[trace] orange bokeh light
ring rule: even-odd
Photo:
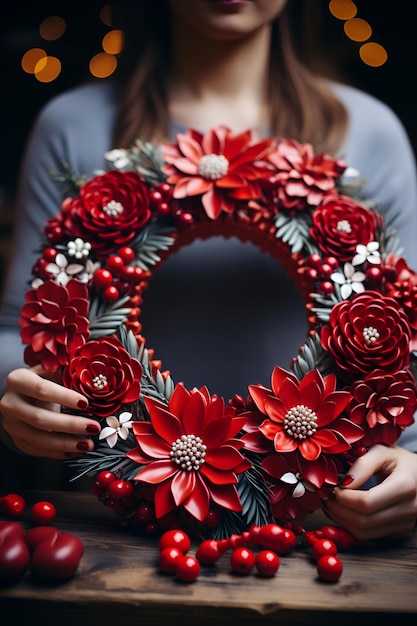
[[[45,56],[36,64],[35,71],[35,76],[38,81],[44,83],[48,83],[54,81],[59,75],[61,71],[61,63],[59,59],[55,57],[51,56]]]
[[[366,20],[359,18],[355,17],[345,22],[344,27],[345,34],[352,40],[357,42],[361,42],[365,41],[371,37],[372,33],[372,28]]]
[[[123,45],[123,40],[122,31],[117,29],[109,31],[103,38],[102,43],[103,50],[107,53],[114,55],[118,54],[121,52]]]
[[[25,72],[30,74],[34,74],[37,63],[47,55],[44,49],[38,48],[30,48],[23,56],[21,62],[21,67]]]
[[[64,19],[58,16],[49,16],[43,20],[39,28],[39,31],[42,38],[49,41],[53,41],[59,39],[64,33],[66,29],[66,23]]]
[[[379,67],[383,65],[388,59],[388,55],[384,47],[377,43],[373,42],[369,42],[364,44],[360,47],[359,54],[362,61],[366,64],[372,67]]]
[[[353,18],[357,13],[357,8],[355,4],[352,0],[331,0],[329,4],[329,10],[334,17],[341,20],[348,20]]]
[[[99,78],[105,78],[113,74],[117,66],[117,60],[115,56],[103,52],[97,54],[90,60],[89,67],[90,72],[94,77]]]

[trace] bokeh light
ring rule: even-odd
[[[109,31],[103,38],[102,43],[103,50],[107,53],[115,55],[120,53],[122,49],[123,45],[123,40],[122,31],[117,29]]]
[[[372,33],[372,28],[366,20],[359,18],[355,17],[345,22],[344,27],[344,31],[347,36],[352,40],[358,42],[363,42],[367,40],[371,37]]]
[[[109,27],[112,27],[112,18],[111,7],[108,3],[101,8],[100,13],[100,19],[102,23]]]
[[[367,42],[360,47],[359,54],[362,61],[366,64],[372,67],[379,67],[383,65],[387,60],[388,56],[387,52],[383,46],[377,43],[373,42]]]
[[[35,76],[38,81],[42,83],[49,83],[53,81],[58,77],[61,72],[61,63],[59,59],[55,57],[51,56],[46,56],[41,59],[37,62],[35,69]]]
[[[97,78],[106,78],[112,74],[113,74],[116,69],[117,65],[117,60],[115,56],[105,52],[96,54],[90,61],[89,66],[90,73]]]
[[[39,28],[39,31],[42,38],[48,41],[53,41],[59,39],[64,33],[66,29],[66,23],[64,19],[58,16],[49,16],[43,20]]]
[[[355,4],[352,0],[331,0],[329,4],[329,9],[332,15],[336,18],[342,20],[348,20],[353,18],[357,13],[357,8]]]
[[[23,56],[21,62],[21,66],[24,71],[29,74],[34,74],[37,63],[47,55],[44,49],[38,48],[30,48]]]

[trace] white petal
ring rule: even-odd
[[[354,265],[354,266],[363,264],[366,260],[366,256],[365,256],[361,254],[357,254],[353,257],[352,261],[352,265]]]
[[[116,416],[111,415],[106,418],[106,423],[107,421],[108,426],[112,427],[113,429],[117,429],[119,426],[119,421]]]
[[[357,283],[355,282],[351,284],[353,292],[360,293],[366,290],[364,286],[363,283]]]
[[[118,429],[118,434],[121,439],[125,440],[127,439],[129,435],[129,431],[127,427],[126,429],[126,426],[122,426],[122,427]]]
[[[374,252],[378,250],[379,248],[379,242],[375,241],[372,241],[368,243],[367,247],[369,252]]]
[[[280,480],[288,484],[295,484],[299,481],[298,480],[294,473],[288,472],[286,473],[280,477]]]
[[[354,270],[354,268],[352,264],[347,262],[344,265],[344,271],[345,275],[349,280],[353,276]]]
[[[330,277],[332,281],[338,284],[343,285],[346,281],[346,277],[342,274],[338,272],[339,273],[332,273]]]
[[[57,266],[63,269],[65,269],[66,268],[68,264],[68,260],[67,259],[62,253],[58,253],[55,258],[55,262]]]
[[[107,438],[107,442],[109,446],[109,447],[113,448],[116,445],[117,441],[117,433],[114,433]]]
[[[132,413],[130,412],[125,412],[127,411],[123,412],[119,415],[119,423],[122,424],[123,424],[128,421],[131,420],[132,416]]]
[[[292,495],[295,499],[304,495],[306,490],[302,482],[299,482],[295,488]]]
[[[353,281],[358,282],[362,282],[365,280],[366,276],[363,272],[357,271],[358,272],[354,272],[354,273],[351,277],[352,283]]]
[[[346,283],[341,286],[341,294],[343,299],[348,299],[352,292],[352,288],[350,283]]]
[[[102,440],[112,436],[112,435],[116,434],[116,430],[114,428],[108,427],[104,427],[101,431],[99,435],[99,440]]]

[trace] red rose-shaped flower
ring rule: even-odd
[[[386,375],[408,367],[410,360],[410,328],[406,315],[395,300],[375,291],[368,291],[357,294],[350,300],[341,301],[333,307],[328,324],[321,329],[321,341],[323,348],[332,355],[339,369],[348,381],[365,376],[378,368],[383,370]]]
[[[103,418],[117,412],[123,404],[129,404],[135,402],[140,396],[142,368],[138,360],[132,358],[119,341],[112,337],[105,337],[97,340],[88,342],[74,353],[69,363],[63,372],[63,384],[83,394],[89,401],[89,408],[96,416]]]
[[[83,185],[77,198],[68,198],[63,202],[61,213],[65,216],[64,221],[66,231],[73,236],[78,237],[90,242],[97,258],[104,259],[116,249],[129,243],[136,235],[138,231],[150,218],[151,214],[148,188],[136,172],[112,170],[104,174],[97,176]]]
[[[388,374],[384,371],[377,369],[362,380],[354,383],[351,387],[352,399],[350,406],[350,419],[364,428],[365,434],[363,441],[363,446],[370,446],[377,443],[392,445],[396,442],[403,430],[414,422],[414,413],[417,408],[417,391],[414,378],[410,371],[401,370],[393,374]]]
[[[132,428],[139,447],[127,453],[128,457],[139,464],[144,465],[135,476],[135,480],[155,485],[155,511],[159,518],[181,506],[198,520],[203,521],[207,516],[211,500],[223,508],[235,511],[241,511],[241,505],[235,485],[238,481],[238,474],[250,468],[251,464],[239,451],[244,443],[236,437],[243,425],[245,418],[236,416],[235,409],[226,406],[223,399],[216,396],[210,397],[206,388],[188,390],[180,383],[175,389],[167,406],[151,398],[145,398],[151,422],[134,422]]]
[[[325,197],[322,203],[315,209],[312,215],[312,226],[309,233],[324,255],[333,256],[339,259],[340,263],[351,261],[356,253],[356,248],[359,243],[365,245],[377,238],[378,219],[376,213],[364,206],[357,203],[349,197],[333,193]]]
[[[162,169],[168,175],[167,183],[174,186],[173,198],[179,199],[200,195],[205,212],[210,219],[216,219],[221,212],[232,213],[238,200],[258,199],[263,196],[258,181],[270,174],[270,169],[262,159],[272,147],[272,140],[255,142],[250,131],[235,135],[227,128],[222,126],[203,134],[191,130],[177,136],[177,144],[170,144],[163,146],[163,156],[168,165]]]
[[[268,155],[268,159],[278,171],[269,179],[272,184],[271,190],[274,201],[279,207],[293,212],[302,211],[309,207],[316,207],[323,200],[324,196],[335,189],[336,181],[346,169],[346,163],[339,159],[334,159],[325,153],[315,154],[312,144],[302,144],[294,140],[282,140],[277,145],[275,150]]]
[[[386,267],[391,267],[392,271],[392,277],[389,273],[385,288],[386,295],[393,298],[399,303],[406,313],[412,333],[411,350],[417,350],[417,273],[410,268],[405,259],[396,257],[391,253],[386,260]]]
[[[48,280],[35,289],[30,289],[25,296],[26,302],[22,308],[19,323],[22,328],[20,333],[23,343],[27,345],[24,355],[25,361],[30,367],[40,363],[48,371],[54,371],[68,363],[69,352],[77,349],[84,344],[89,335],[88,308],[88,292],[86,286],[74,279],[69,281],[65,287],[58,284],[54,281]]]
[[[324,454],[331,455],[345,452],[350,449],[352,443],[362,436],[362,430],[341,415],[350,400],[350,394],[346,391],[336,391],[336,378],[333,374],[323,378],[318,370],[312,370],[300,381],[291,373],[277,366],[272,373],[272,390],[259,386],[250,385],[249,390],[260,412],[267,416],[259,428],[265,437],[273,442],[275,450],[280,453],[290,453],[297,452],[301,457],[310,462],[317,462],[315,467],[321,477],[317,484],[322,484],[326,476],[325,461],[320,456]]]

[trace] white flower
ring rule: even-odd
[[[111,162],[116,169],[122,169],[130,164],[130,159],[129,159],[127,150],[121,149],[114,149],[105,153],[105,157],[107,161]]]
[[[350,263],[344,263],[344,274],[340,272],[336,272],[331,275],[331,280],[341,286],[341,295],[343,299],[348,299],[352,292],[359,293],[365,290],[363,283],[366,277],[364,273],[359,271],[355,271],[354,266]]]
[[[301,474],[297,472],[296,474],[289,472],[285,472],[280,478],[281,481],[285,483],[291,485],[295,485],[292,493],[292,497],[297,498],[302,497],[306,491],[314,491],[313,487],[306,481],[303,481]]]
[[[102,429],[99,436],[99,440],[106,439],[109,447],[113,448],[116,444],[119,436],[122,440],[126,440],[129,434],[129,430],[132,426],[132,420],[131,422],[132,413],[128,412],[122,412],[117,420],[117,416],[109,416],[105,419],[108,425]]]
[[[376,241],[372,241],[366,245],[362,244],[358,244],[356,248],[356,252],[357,252],[352,261],[352,265],[354,266],[363,264],[366,261],[372,264],[381,264],[381,256],[379,250],[379,243]]]
[[[75,276],[81,283],[87,284],[93,276],[96,271],[100,268],[100,262],[93,262],[89,259],[87,259],[85,266],[86,267],[82,267],[82,271]]]
[[[55,261],[52,263],[48,263],[45,268],[48,273],[51,274],[51,278],[56,281],[59,285],[66,286],[70,279],[76,275],[80,272],[84,270],[84,266],[80,264],[69,264],[67,258],[62,253],[58,253],[55,258]]]

